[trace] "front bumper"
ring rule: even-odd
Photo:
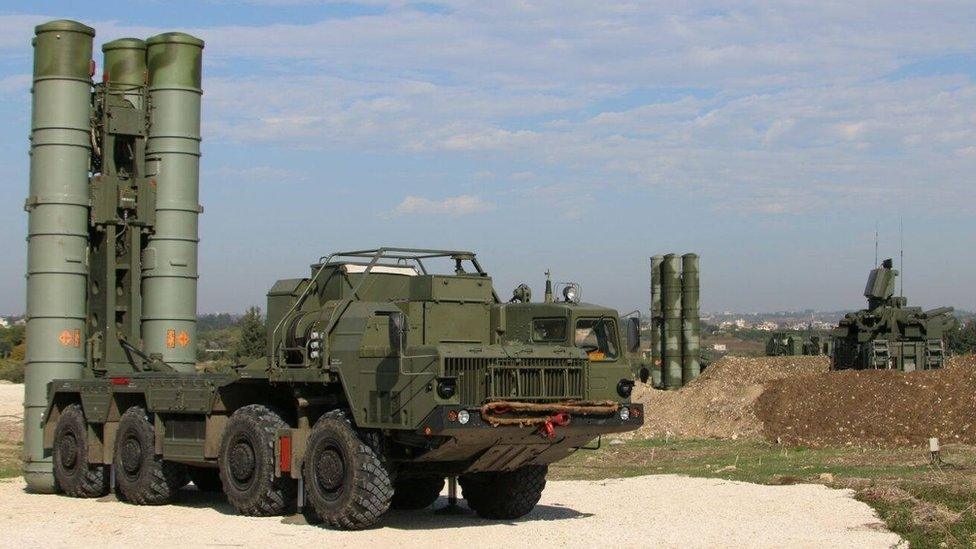
[[[538,426],[493,426],[482,418],[479,409],[460,406],[443,405],[437,407],[425,420],[418,430],[418,434],[429,436],[469,437],[478,436],[483,432],[490,433],[491,438],[501,440],[518,440],[528,437],[540,438]],[[635,430],[643,424],[644,416],[643,405],[638,403],[621,403],[620,407],[627,407],[630,413],[628,419],[621,419],[619,413],[604,415],[571,415],[568,425],[555,427],[555,439],[584,436],[591,439],[603,434],[625,432]],[[457,419],[457,413],[463,409],[468,411],[470,420],[465,424],[461,424]]]
[[[429,450],[411,460],[415,467],[450,465],[453,474],[513,470],[528,465],[547,465],[565,458],[582,448],[589,447],[590,443],[602,435],[635,430],[643,424],[644,410],[641,404],[625,404],[630,412],[628,419],[621,419],[619,413],[600,415],[575,415],[564,425],[552,425],[551,431],[542,425],[513,425],[493,426],[482,418],[478,408],[469,409],[458,406],[438,406],[423,422],[417,432],[432,442]],[[456,418],[460,409],[466,409],[470,415],[469,421],[462,425]]]

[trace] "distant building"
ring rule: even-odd
[[[725,352],[727,351],[727,345],[725,344],[713,344],[712,348],[714,351]]]
[[[755,329],[763,331],[776,331],[779,327],[777,323],[770,321],[764,321],[755,325]]]
[[[6,318],[0,317],[0,328],[1,328],[5,329],[10,327],[10,323],[9,322]]]

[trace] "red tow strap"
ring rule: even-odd
[[[544,438],[553,439],[555,438],[555,428],[569,425],[571,418],[571,414],[564,412],[560,412],[546,418],[544,422],[540,425],[539,432]]]

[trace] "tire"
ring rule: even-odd
[[[276,476],[275,443],[278,429],[289,427],[278,413],[264,405],[249,405],[235,411],[229,420],[223,436],[218,462],[220,482],[229,501],[241,514],[249,516],[272,516],[286,514],[294,504],[296,493],[296,481],[286,476]]]
[[[416,510],[425,508],[433,504],[438,498],[445,485],[445,478],[436,478],[425,477],[419,478],[398,479],[394,484],[394,493],[391,503],[391,508],[399,510]]]
[[[324,523],[333,528],[348,530],[359,530],[372,527],[389,508],[394,492],[390,473],[381,455],[374,447],[359,436],[341,412],[332,412],[320,417],[313,427],[306,445],[304,462],[302,471],[307,500]]]
[[[196,467],[190,467],[188,470],[189,478],[200,492],[211,493],[219,493],[223,492],[222,484],[218,469],[214,468]]]
[[[80,405],[72,404],[63,410],[54,430],[53,465],[55,482],[60,491],[69,496],[83,498],[94,498],[106,495],[109,491],[109,477],[106,465],[89,463],[87,440],[87,423]]]
[[[139,505],[162,505],[170,502],[181,487],[187,484],[187,471],[184,465],[164,460],[155,451],[155,432],[153,423],[144,408],[135,406],[128,409],[121,417],[117,432],[114,459],[116,486],[122,500]]]
[[[463,475],[459,477],[463,497],[467,500],[468,506],[483,518],[509,520],[521,517],[529,513],[538,502],[546,483],[547,466],[530,465],[508,472],[492,472]]]

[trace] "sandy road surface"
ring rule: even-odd
[[[815,485],[764,486],[728,481],[663,475],[601,481],[551,481],[539,505],[529,516],[514,522],[485,521],[471,516],[440,516],[431,511],[391,512],[377,529],[360,532],[331,531],[279,518],[257,518],[236,516],[222,498],[184,489],[177,504],[160,507],[139,507],[115,502],[111,496],[100,501],[25,493],[20,479],[0,482],[0,547],[63,547],[74,546],[109,547],[262,547],[327,545],[333,547],[552,547],[556,546],[683,547],[889,547],[899,543],[899,537],[885,530],[869,507],[848,497],[848,492]]]
[[[82,500],[59,496],[26,494],[21,479],[0,480],[0,547],[132,547],[267,547],[326,544],[336,547],[423,547],[444,546],[485,547],[617,546],[696,547],[891,547],[901,539],[885,529],[871,508],[850,498],[848,491],[834,490],[818,485],[765,486],[721,480],[661,475],[624,479],[550,482],[538,507],[528,516],[515,522],[494,522],[466,516],[439,516],[430,511],[391,512],[376,529],[363,532],[337,532],[297,523],[290,519],[238,517],[223,498],[184,488],[177,503],[161,507],[140,507],[118,503],[110,496],[101,500]],[[0,433],[20,437],[23,385],[0,384]]]

